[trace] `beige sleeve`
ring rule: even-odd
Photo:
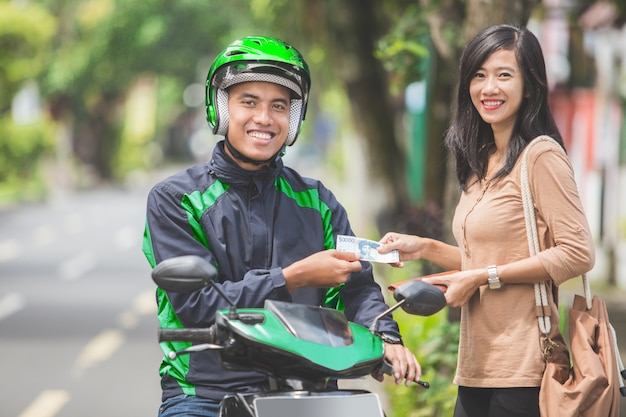
[[[595,249],[587,218],[583,209],[571,164],[566,155],[551,143],[543,142],[535,146],[529,154],[528,167],[530,187],[533,196],[542,250],[537,256],[557,286],[569,279],[587,272],[593,267],[595,260]]]

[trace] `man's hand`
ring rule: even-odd
[[[283,269],[283,274],[287,285],[287,289],[291,292],[301,287],[325,288],[336,287],[345,282],[353,272],[357,272],[361,270],[362,266],[357,255],[349,252],[342,252],[335,250],[327,250],[315,253]]]
[[[408,386],[413,382],[419,381],[421,376],[421,368],[419,363],[411,351],[407,348],[400,344],[395,344],[385,343],[384,356],[386,360],[392,364],[393,368],[393,376],[397,385],[401,384],[402,380],[405,379],[405,385]],[[371,375],[376,379],[381,382],[384,380],[383,375]]]

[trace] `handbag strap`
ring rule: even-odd
[[[527,164],[528,154],[532,146],[542,141],[548,141],[554,143],[559,149],[563,150],[561,146],[552,138],[544,135],[538,137],[529,143],[524,151],[522,158],[521,173],[521,188],[523,205],[527,234],[530,256],[536,255],[540,250],[534,207],[528,177],[528,169]],[[544,336],[544,359],[548,359],[553,349],[557,347],[557,343],[549,338],[549,334],[551,329],[550,312],[548,306],[547,289],[546,282],[535,283],[535,293],[537,316],[539,327],[541,332]],[[626,379],[626,371],[619,352],[616,333],[610,322],[608,323],[611,333],[614,353],[616,358],[617,372],[620,392],[623,397],[626,397],[626,389],[624,382]],[[582,279],[587,311],[592,308],[592,297],[589,280],[586,274],[582,274]]]
[[[552,138],[543,134],[529,143],[523,153],[520,177],[522,198],[530,257],[540,253],[540,248],[534,206],[528,176],[528,155],[531,148],[536,144],[543,141],[552,142],[563,152],[561,145]],[[550,315],[548,307],[548,298],[546,282],[535,283],[535,295],[538,324],[541,332],[547,338],[551,330],[551,326]],[[588,311],[592,306],[592,296],[590,288],[590,283],[585,273],[582,276],[586,304]]]

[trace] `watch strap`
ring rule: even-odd
[[[396,335],[392,333],[387,333],[385,332],[380,334],[380,338],[386,343],[393,344],[398,344],[403,345],[403,341],[402,341],[401,337],[397,336]]]
[[[490,289],[498,289],[502,286],[501,281],[497,273],[497,267],[494,265],[490,265],[487,267],[488,277],[488,284]]]

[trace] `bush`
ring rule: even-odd
[[[409,387],[390,385],[386,389],[391,406],[390,417],[418,417],[427,416],[432,417],[452,415],[456,398],[457,387],[452,382],[456,367],[459,332],[459,323],[449,323],[447,316],[447,308],[430,317],[421,317],[406,315],[397,315],[396,319],[399,323],[405,345],[413,351],[421,364],[423,374],[421,379],[430,383],[430,389],[426,390],[415,383]]]
[[[399,313],[394,314],[394,318],[399,324],[404,343],[415,355],[419,361],[422,369],[422,380],[429,382],[431,388],[427,390],[415,383],[408,387],[402,385],[398,386],[392,382],[386,383],[385,388],[391,408],[388,413],[388,417],[447,417],[453,414],[457,393],[457,386],[452,383],[457,363],[457,352],[459,340],[459,323],[448,321],[448,307],[429,317],[422,317]],[[404,270],[394,269],[391,275],[408,274],[412,276],[424,275],[419,272],[424,266],[412,263],[406,265]],[[391,283],[409,278],[408,276],[388,278]]]
[[[19,200],[30,197],[33,192],[40,193],[44,192],[40,175],[40,165],[44,157],[53,150],[53,133],[51,125],[46,122],[42,122],[25,125],[15,125],[10,117],[5,117],[0,120],[0,200],[8,199],[13,200]]]

